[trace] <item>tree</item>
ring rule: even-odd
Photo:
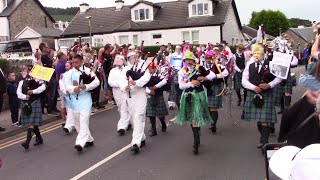
[[[291,18],[290,20],[289,18],[289,23],[291,28],[297,28],[299,26],[311,27],[312,26],[312,22],[309,20],[302,19],[298,18]]]
[[[266,33],[276,37],[277,35],[278,37],[279,33],[281,28],[281,32],[284,32],[288,30],[290,26],[289,25],[289,21],[285,15],[281,12],[279,11],[267,10],[263,10],[259,12],[253,12],[252,15],[249,26],[255,29],[259,29],[257,28],[262,24],[264,25],[264,29]]]

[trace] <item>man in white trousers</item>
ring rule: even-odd
[[[67,112],[73,114],[74,125],[78,133],[75,144],[75,148],[78,151],[82,151],[84,147],[94,146],[93,145],[94,138],[91,135],[89,128],[89,120],[91,111],[92,103],[91,94],[89,91],[97,87],[100,83],[94,72],[84,66],[82,61],[83,59],[81,55],[77,55],[72,59],[73,64],[73,68],[64,74],[63,78],[67,92],[71,95],[68,101],[69,108],[71,112]],[[89,83],[89,76],[95,79]],[[80,74],[82,78],[80,80]]]
[[[129,129],[130,123],[130,118],[128,109],[126,92],[124,92],[120,90],[120,79],[121,75],[125,76],[124,75],[122,71],[126,71],[125,70],[124,62],[125,60],[123,55],[116,55],[113,65],[115,66],[110,72],[108,79],[109,86],[110,85],[113,89],[113,95],[117,105],[120,116],[120,120],[118,122],[117,126],[117,130],[120,136],[124,135],[126,129]]]
[[[145,145],[145,141],[146,137],[144,132],[146,115],[146,107],[147,101],[146,88],[142,86],[148,83],[151,77],[152,70],[147,69],[147,64],[142,60],[135,60],[134,64],[131,69],[126,68],[135,72],[144,72],[143,76],[137,80],[133,80],[130,76],[126,77],[127,71],[122,72],[125,73],[121,76],[120,89],[124,92],[126,92],[127,102],[129,110],[129,113],[132,118],[133,123],[133,127],[132,141],[131,143],[132,147],[131,152],[132,150],[135,154],[139,153],[139,149]]]

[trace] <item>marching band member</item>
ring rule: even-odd
[[[256,44],[252,46],[253,57],[247,64],[243,72],[242,81],[243,86],[248,89],[248,93],[245,104],[244,113],[244,120],[253,122],[257,122],[258,129],[261,135],[260,139],[260,143],[256,148],[262,148],[268,141],[269,135],[271,130],[270,126],[277,121],[276,113],[274,105],[275,104],[272,90],[275,86],[281,82],[281,79],[274,76],[270,73],[269,68],[269,61],[264,60],[264,48],[260,45]]]
[[[117,126],[117,130],[120,136],[124,135],[125,134],[125,130],[128,129],[129,125],[130,116],[129,115],[128,108],[126,103],[127,97],[126,99],[126,94],[120,90],[120,79],[119,77],[124,74],[123,73],[125,67],[124,65],[125,59],[123,55],[116,55],[113,65],[114,65],[114,67],[110,72],[108,80],[109,84],[112,88],[113,89],[113,93],[118,109],[120,115],[120,119],[118,122]],[[134,54],[130,52],[128,54],[128,59],[135,55]]]
[[[90,69],[84,66],[82,56],[76,55],[73,59],[73,68],[64,74],[63,80],[64,80],[67,92],[70,94],[68,102],[73,115],[75,127],[78,133],[75,144],[75,148],[78,151],[82,151],[84,147],[94,146],[93,145],[94,138],[91,135],[89,128],[89,120],[91,111],[92,103],[91,93],[89,91],[95,89],[99,84],[99,79],[95,75]]]
[[[157,72],[153,74],[150,80],[147,84],[147,93],[149,94],[147,102],[146,116],[149,117],[151,124],[151,132],[150,137],[155,136],[157,135],[156,124],[156,118],[157,116],[160,120],[162,127],[162,132],[166,132],[167,126],[166,127],[165,117],[169,114],[166,106],[163,94],[164,88],[163,89],[164,86],[169,87],[167,86],[171,87],[167,84],[168,80],[167,73],[169,72],[164,69],[166,68],[162,60],[162,65],[157,66],[155,62],[151,62],[150,68],[155,69],[157,69]]]
[[[36,136],[36,138],[34,146],[40,145],[43,144],[43,140],[40,133],[38,126],[40,126],[42,122],[42,110],[40,100],[40,93],[42,93],[46,88],[45,83],[41,80],[31,77],[29,74],[32,67],[28,67],[28,73],[27,77],[23,80],[20,81],[17,90],[17,94],[18,98],[22,100],[21,107],[22,111],[21,112],[21,122],[22,126],[26,126],[28,127],[27,132],[27,137],[25,142],[21,144],[26,150],[29,149],[29,144],[32,138],[33,134],[33,132]]]
[[[224,66],[219,63],[218,64],[218,60],[214,55],[212,51],[208,51],[205,55],[206,65],[206,70],[211,71],[214,75],[215,78],[212,80],[210,88],[207,92],[208,92],[207,95],[208,103],[210,114],[213,120],[213,123],[212,123],[210,128],[213,133],[216,133],[216,125],[218,118],[218,109],[222,108],[223,94],[225,86],[224,84],[225,82],[224,78],[228,76],[229,74],[228,70]]]
[[[182,90],[180,90],[178,80],[178,71],[182,68],[183,64],[183,55],[181,50],[182,50],[180,46],[176,46],[175,52],[173,53],[172,54],[170,58],[170,63],[173,68],[172,71],[172,77],[173,81],[170,83],[172,83],[171,90],[169,94],[169,98],[168,103],[170,109],[173,109],[175,103],[178,107],[180,104],[180,99],[182,92]]]
[[[132,150],[135,154],[139,153],[141,147],[145,146],[145,141],[146,137],[144,132],[145,126],[146,109],[147,99],[146,91],[144,86],[148,83],[151,77],[151,73],[153,73],[153,70],[147,68],[145,64],[146,61],[142,60],[134,60],[134,64],[129,70],[127,69],[123,71],[123,75],[121,75],[120,85],[120,89],[126,93],[127,102],[129,110],[129,116],[132,117],[133,125],[133,132],[131,144],[132,146],[131,152]]]
[[[234,80],[234,88],[236,92],[238,99],[238,106],[240,106],[242,100],[240,90],[243,89],[244,93],[244,103],[246,100],[247,90],[243,88],[242,83],[241,85],[242,73],[245,67],[246,62],[244,53],[243,52],[244,48],[243,45],[239,45],[237,49],[237,51],[235,55],[235,62],[234,66],[236,73],[235,71]]]
[[[201,81],[211,80],[214,78],[214,74],[210,70],[210,73],[206,76],[201,76],[195,63],[195,58],[193,53],[189,51],[185,51],[184,60],[187,66],[183,68],[178,72],[178,80],[180,89],[183,90],[181,98],[180,110],[176,122],[178,124],[186,124],[186,123],[190,124],[193,132],[194,140],[193,151],[195,155],[198,154],[198,150],[200,143],[200,136],[199,134],[201,125],[202,127],[212,122],[212,118],[211,118],[205,92],[203,87]]]

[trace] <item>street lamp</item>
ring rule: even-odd
[[[91,27],[91,16],[86,16],[85,18],[89,20],[89,29],[90,43],[91,48],[92,46],[92,40]]]

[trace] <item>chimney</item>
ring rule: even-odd
[[[115,1],[116,7],[116,11],[120,11],[122,8],[124,4],[124,1],[122,0],[117,0]]]
[[[90,7],[89,8],[89,4],[85,3],[83,3],[79,5],[80,7],[80,14],[84,14]]]
[[[7,6],[7,2],[8,4],[7,0],[1,0],[0,3],[0,14]]]

